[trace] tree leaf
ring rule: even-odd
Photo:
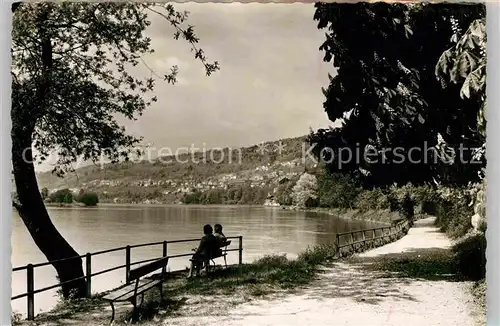
[[[405,35],[408,39],[412,34],[413,36],[413,32],[411,28],[408,24],[405,24],[404,27],[405,31]]]
[[[422,124],[426,123],[425,122],[425,119],[423,118],[421,114],[418,114],[418,121]]]
[[[472,55],[467,51],[465,51],[459,56],[458,63],[457,63],[459,67],[458,68],[459,75],[464,78],[466,78],[476,67],[476,62]]]
[[[466,79],[463,84],[460,91],[460,96],[463,98],[470,98],[470,78],[466,78]]]

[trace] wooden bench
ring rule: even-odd
[[[112,314],[110,324],[112,324],[115,317],[115,313],[114,302],[123,302],[127,301],[131,302],[134,308],[134,313],[137,308],[137,296],[141,294],[141,303],[138,305],[142,305],[144,298],[144,293],[155,287],[159,287],[162,303],[163,301],[163,282],[166,272],[166,268],[168,261],[168,257],[164,257],[129,271],[129,280],[134,282],[114,290],[102,298],[110,303],[112,310]],[[144,276],[153,272],[162,268],[162,271],[159,279],[155,279],[145,278]]]
[[[215,266],[214,258],[215,259],[223,257],[224,259],[226,269],[227,267],[227,249],[230,244],[231,244],[231,240],[228,240],[221,244],[219,248],[224,248],[221,255],[217,255],[210,258],[212,259],[210,259],[214,265]]]

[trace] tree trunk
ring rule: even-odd
[[[31,151],[33,126],[28,126],[24,124],[14,123],[17,117],[13,116],[13,127],[11,132],[12,142],[12,158],[14,177],[19,203],[14,204],[35,243],[46,257],[48,261],[52,261],[77,256],[79,255],[62,236],[53,224],[50,218],[45,206],[39,190],[34,167],[32,160],[32,149]],[[52,264],[57,272],[60,282],[68,281],[84,276],[81,257]],[[84,278],[62,285],[62,291],[64,298],[68,298],[72,294],[78,297],[84,297],[86,294],[86,280]]]

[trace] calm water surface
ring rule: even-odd
[[[80,254],[147,242],[196,238],[201,237],[203,224],[223,224],[226,236],[243,236],[243,262],[250,262],[266,254],[281,253],[293,257],[311,245],[332,243],[334,233],[369,227],[374,224],[361,221],[348,221],[319,213],[290,211],[277,208],[233,206],[113,205],[102,205],[96,208],[49,208],[49,212],[55,225],[62,234]],[[45,258],[35,245],[19,216],[14,211],[12,227],[12,265],[16,267],[32,263],[46,262]],[[121,269],[92,278],[92,291],[97,292],[111,289],[123,283],[125,278],[125,269]],[[125,263],[125,250],[92,257],[92,271],[96,272]],[[35,290],[57,283],[55,271],[51,266],[35,268]],[[35,294],[35,312],[45,311],[57,304],[56,290]],[[132,262],[160,256],[162,252],[162,245],[154,247],[134,248],[131,255]],[[12,296],[26,292],[26,271],[14,272],[12,278]],[[181,243],[168,245],[168,255],[189,253],[198,243]],[[177,270],[189,266],[188,256],[169,260],[169,270]],[[13,311],[26,313],[26,297],[12,301]],[[228,256],[228,263],[238,263],[238,252],[231,252]],[[234,239],[231,248],[237,248],[238,240]]]

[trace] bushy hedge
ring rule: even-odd
[[[73,202],[73,194],[70,189],[65,188],[67,189],[61,189],[56,191],[52,193],[48,196],[48,201],[55,203],[62,203],[69,204]]]
[[[325,169],[322,174],[318,178],[318,190],[319,206],[324,207],[345,209],[354,208],[356,199],[362,189],[359,187],[354,179],[347,175],[343,175],[338,173],[331,173]]]
[[[76,197],[76,201],[83,203],[86,206],[96,206],[99,202],[98,196],[96,193],[92,192],[85,192]]]

